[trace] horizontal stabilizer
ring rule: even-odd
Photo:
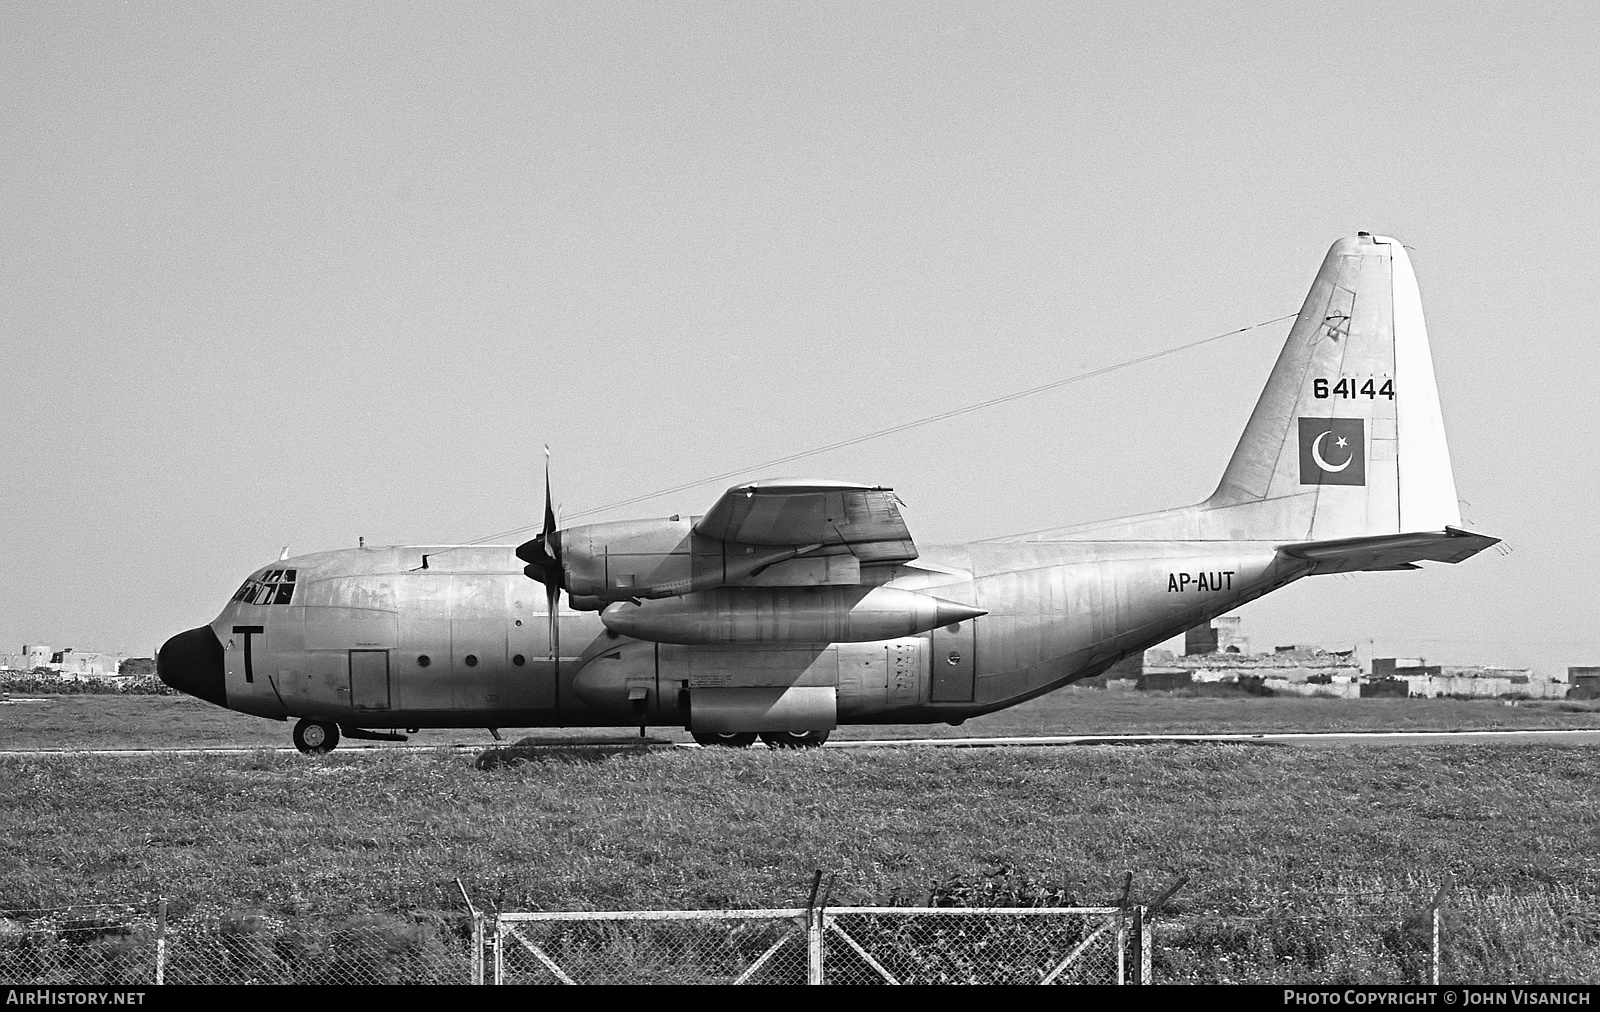
[[[1300,543],[1280,546],[1279,553],[1289,558],[1314,562],[1315,566],[1310,575],[1417,568],[1415,564],[1424,561],[1458,564],[1501,540],[1448,526],[1443,532],[1423,532]]]

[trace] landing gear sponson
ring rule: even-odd
[[[789,731],[756,733],[752,732],[724,733],[693,732],[692,736],[697,743],[703,746],[717,746],[741,748],[749,747],[758,738],[773,748],[811,748],[821,746],[831,733],[825,730],[802,732]]]
[[[694,733],[693,738],[699,745],[745,748],[753,744],[758,738],[773,748],[812,748],[821,746],[829,736],[829,731],[813,731],[805,732],[784,731],[780,732]],[[294,726],[292,738],[297,749],[304,754],[325,754],[336,748],[341,739],[340,726],[333,722],[301,718]],[[347,728],[345,736],[353,738],[370,738],[378,740],[406,740],[404,736],[379,734]]]

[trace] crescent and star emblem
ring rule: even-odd
[[[1355,457],[1352,449],[1346,460],[1337,466],[1330,464],[1322,454],[1322,443],[1331,433],[1331,429],[1322,432],[1312,444],[1312,453],[1313,459],[1317,466],[1327,472],[1336,473],[1348,467]],[[1337,446],[1343,448],[1347,446],[1347,440],[1341,436],[1336,442]]]

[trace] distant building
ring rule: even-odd
[[[1425,670],[1425,658],[1373,658],[1371,671],[1373,678],[1392,678],[1399,677],[1401,672],[1411,675],[1426,674],[1440,674],[1439,666]]]
[[[1347,698],[1507,698],[1558,699],[1567,696],[1569,685],[1558,678],[1538,678],[1531,669],[1430,664],[1422,657],[1379,657],[1367,664],[1368,646],[1334,649],[1304,644],[1276,646],[1270,653],[1250,654],[1239,616],[1222,616],[1185,632],[1183,656],[1159,647],[1122,659],[1101,675],[1075,683],[1081,687],[1127,690],[1164,691],[1191,688],[1203,693],[1207,685],[1235,685],[1245,692]],[[1576,698],[1600,698],[1600,666],[1569,668],[1569,680]]]
[[[1147,671],[1137,680],[1136,689],[1143,691],[1169,691],[1190,687],[1193,683],[1193,675],[1191,671]]]
[[[1427,665],[1424,658],[1374,658],[1372,668],[1374,680],[1402,680],[1408,684],[1410,696],[1422,698],[1453,697],[1458,698],[1565,698],[1569,685],[1558,680],[1535,677],[1531,669],[1475,666]]]
[[[1410,684],[1403,678],[1373,678],[1359,683],[1359,692],[1360,698],[1410,698]]]
[[[1195,656],[1219,653],[1241,654],[1248,653],[1248,639],[1241,634],[1241,616],[1222,616],[1202,625],[1191,628],[1185,634],[1185,656]]]
[[[1600,666],[1575,666],[1568,668],[1569,698],[1584,699],[1600,699]]]
[[[27,671],[44,669],[69,677],[114,677],[118,675],[124,655],[76,650],[70,647],[57,650],[45,645],[24,645],[20,654],[0,655],[0,668]]]

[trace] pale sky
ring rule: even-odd
[[[167,636],[210,620],[249,571],[278,556],[357,543],[457,542],[540,521],[542,443],[554,447],[556,493],[570,514],[1297,311],[1330,242],[1361,229],[1399,237],[1414,249],[1465,520],[1513,549],[1426,572],[1307,580],[1243,610],[1253,643],[1353,642],[1445,663],[1600,664],[1594,295],[1600,256],[1600,12],[1592,5],[1211,5],[632,3],[195,5],[9,2],[0,13],[0,652],[39,642],[146,655]],[[949,543],[1189,503],[1214,488],[1287,331],[1283,323],[1144,366],[808,460],[780,471],[893,485],[919,543]],[[714,484],[596,519],[703,512],[722,490]]]

